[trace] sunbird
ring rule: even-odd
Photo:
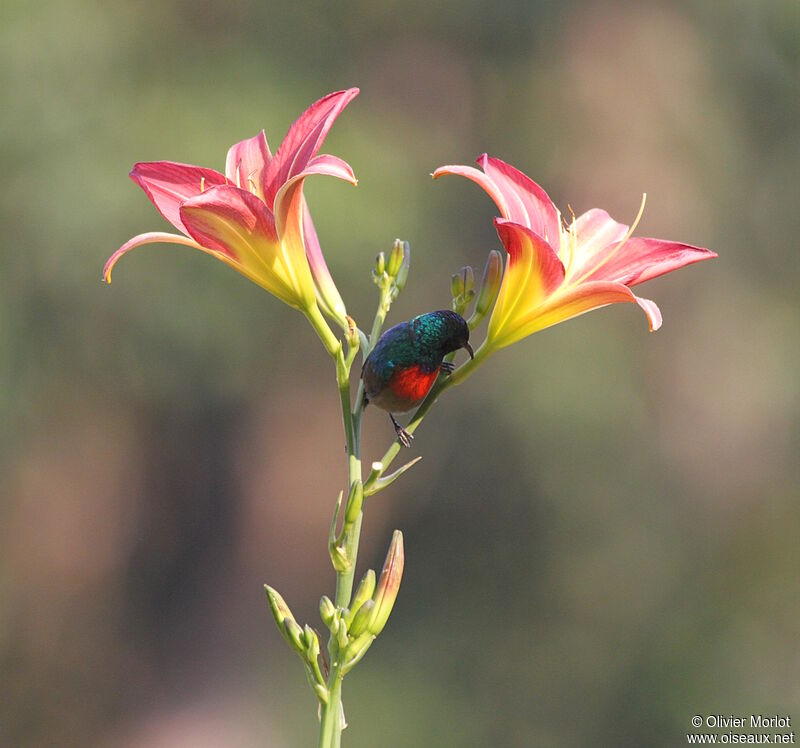
[[[364,386],[364,405],[371,403],[388,412],[400,443],[409,448],[413,437],[398,422],[393,414],[409,411],[424,400],[440,373],[451,374],[454,368],[452,363],[442,361],[446,355],[463,348],[474,358],[474,354],[469,342],[469,327],[463,317],[449,310],[441,310],[419,315],[408,321],[395,325],[382,335],[364,362],[361,373]]]

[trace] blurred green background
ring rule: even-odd
[[[332,503],[345,478],[337,400],[328,360],[303,318],[217,262],[179,247],[145,247],[121,262],[110,289],[100,279],[108,254],[135,233],[169,228],[126,174],[135,161],[169,159],[222,169],[227,146],[264,128],[273,148],[302,108],[329,91],[357,84],[363,92],[336,122],[324,150],[346,158],[361,181],[356,189],[335,180],[311,179],[306,189],[329,265],[354,317],[368,327],[376,298],[369,274],[375,254],[399,236],[412,242],[412,273],[389,322],[449,304],[449,274],[498,246],[489,198],[463,179],[432,183],[428,174],[442,163],[471,163],[484,149],[516,165],[545,186],[562,210],[601,207],[630,223],[646,190],[649,202],[639,233],[713,247],[720,259],[651,282],[641,292],[662,305],[664,328],[649,336],[643,314],[624,304],[549,329],[498,354],[463,386],[446,394],[413,444],[423,463],[368,506],[360,568],[379,565],[394,526],[406,533],[406,574],[390,625],[345,686],[348,747],[670,746],[684,744],[692,714],[790,713],[800,720],[800,426],[800,242],[800,7],[795,0],[708,2],[320,2],[111,2],[5,0],[0,11],[0,226],[0,745],[16,748],[276,748],[316,745],[315,705],[296,660],[273,627],[262,591],[264,581],[282,590],[299,618],[316,622],[318,597],[334,588],[325,542]],[[365,430],[367,460],[382,454],[392,435],[386,416],[368,411]]]

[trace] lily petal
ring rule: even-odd
[[[321,285],[318,290],[323,290],[330,286],[335,289],[323,257],[315,231],[311,223],[312,233],[307,237],[305,233],[307,206],[301,189],[306,177],[316,174],[329,175],[355,182],[351,170],[342,168],[344,162],[334,157],[320,157],[310,161],[305,170],[289,179],[279,190],[274,201],[277,230],[286,253],[293,258],[303,257],[306,270],[314,273]],[[333,313],[334,318],[338,319],[335,313],[341,300],[337,291],[325,305]],[[312,281],[312,297],[314,285]]]
[[[688,265],[717,257],[716,253],[707,249],[687,244],[651,238],[631,237],[620,246],[619,242],[610,245],[593,257],[592,265],[598,268],[585,274],[586,279],[593,281],[609,280],[630,286],[635,285]]]
[[[304,198],[303,203],[303,233],[306,255],[314,281],[318,303],[323,312],[336,321],[341,327],[346,327],[346,307],[328,269],[324,259],[316,230]]]
[[[289,179],[305,170],[318,151],[335,120],[344,108],[359,92],[359,88],[351,88],[329,94],[311,105],[292,125],[265,172],[264,181],[265,202],[271,207],[279,190]]]
[[[578,316],[592,310],[614,303],[637,303],[646,313],[651,331],[657,330],[661,325],[661,314],[655,302],[635,296],[627,286],[615,282],[584,282],[553,295],[537,308],[530,310],[528,314],[515,321],[514,326],[508,325],[493,342],[493,346],[500,348],[507,346],[545,328]]]
[[[340,178],[355,184],[357,181],[348,165],[340,159],[330,156],[321,156],[311,160],[303,171],[293,176],[280,188],[275,197],[274,210],[278,233],[281,237],[285,236],[288,230],[287,225],[291,219],[297,227],[302,223],[301,208],[300,202],[295,203],[295,193],[301,192],[304,179],[312,175],[326,175]],[[289,216],[290,210],[298,210],[297,215],[293,217]]]
[[[226,183],[225,176],[214,170],[191,165],[168,161],[136,163],[129,175],[143,190],[161,214],[176,228],[185,232],[185,228],[180,217],[180,205],[186,200],[202,193],[205,189]]]
[[[515,325],[515,319],[528,313],[530,309],[539,306],[562,285],[565,275],[564,266],[549,243],[528,227],[509,221],[497,218],[494,222],[500,239],[509,255],[499,295],[489,323],[488,338],[502,337],[504,327]]]
[[[650,332],[656,332],[662,325],[662,316],[659,308],[654,301],[640,297],[634,295],[635,301],[642,309],[645,313],[648,319],[650,330]]]
[[[259,196],[263,198],[263,178],[266,167],[271,159],[271,155],[265,134],[263,130],[258,134],[251,138],[238,142],[228,150],[226,160],[226,177],[231,183],[239,188],[256,192]]]
[[[484,153],[478,158],[477,162],[503,195],[510,212],[506,217],[516,222],[527,226],[557,250],[560,239],[560,217],[557,209],[544,189],[526,175],[512,166],[499,159],[491,157]]]
[[[334,156],[322,155],[310,160],[305,170],[292,178],[279,190],[274,201],[277,230],[291,255],[299,255],[301,251],[307,259],[307,263],[313,277],[316,296],[322,310],[342,326],[346,326],[346,309],[325,262],[317,234],[301,188],[306,177],[315,174],[333,176],[357,184],[352,170],[346,162]]]
[[[359,184],[350,165],[340,158],[330,155],[319,155],[310,160],[304,170],[310,173],[326,174],[332,176],[342,179],[354,185]]]
[[[238,270],[289,305],[303,310],[314,303],[314,289],[305,255],[291,257],[286,251],[276,232],[273,216],[263,202],[250,192],[231,186],[219,186],[185,202],[181,208],[181,217],[189,233],[200,244],[223,254],[234,261]]]
[[[512,210],[507,201],[505,196],[499,186],[483,172],[473,167],[458,165],[445,165],[435,170],[432,175],[433,179],[437,179],[444,175],[459,175],[471,180],[480,186],[490,196],[497,206],[503,218],[512,220]],[[527,222],[522,221],[523,225]]]
[[[221,259],[218,252],[199,245],[193,240],[185,236],[161,232],[148,232],[133,237],[112,254],[104,267],[103,276],[107,283],[111,283],[112,270],[121,257],[132,249],[142,245],[156,243],[168,243],[185,245],[202,251]]]

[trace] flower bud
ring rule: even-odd
[[[408,241],[402,242],[403,252],[403,256],[401,264],[395,275],[395,279],[394,283],[395,287],[398,292],[402,291],[406,283],[408,276],[410,265],[410,246]]]
[[[397,238],[390,253],[386,269],[390,276],[395,277],[401,268],[405,254],[405,248],[408,244]]]
[[[332,564],[334,568],[337,572],[345,572],[351,565],[344,548],[334,543],[329,546],[329,552]]]
[[[366,631],[371,619],[375,606],[374,600],[369,599],[358,609],[348,630],[351,638],[357,637]]]
[[[489,254],[482,278],[480,291],[478,297],[475,308],[475,316],[481,318],[487,314],[491,309],[496,301],[503,275],[503,266],[501,253],[497,250],[491,250]]]
[[[365,602],[371,599],[374,593],[376,586],[376,575],[373,569],[369,569],[364,575],[361,580],[352,599],[349,612],[346,616],[347,624],[351,623],[358,610],[363,606]]]
[[[387,621],[398,593],[404,565],[403,535],[399,530],[395,530],[373,598],[375,605],[368,629],[376,636],[381,632]]]
[[[454,299],[458,298],[463,292],[463,284],[462,277],[460,273],[456,273],[451,276],[451,294]]]
[[[464,291],[464,286],[463,277],[461,271],[459,271],[451,276],[451,294],[454,299],[460,296]]]
[[[265,590],[267,595],[270,608],[274,619],[278,627],[283,631],[283,624],[286,619],[290,619],[294,622],[294,618],[288,606],[282,597],[275,589],[265,584]]]
[[[336,616],[336,608],[333,602],[327,596],[323,596],[320,601],[320,614],[323,621],[328,628],[330,628]]]
[[[320,648],[319,639],[316,631],[307,624],[304,627],[304,638],[306,645],[305,655],[309,662],[312,662],[316,660],[320,653]]]
[[[345,516],[344,521],[345,525],[351,525],[355,523],[361,511],[363,500],[363,481],[356,479],[351,486],[345,511]]]
[[[458,314],[463,315],[466,308],[473,299],[475,294],[473,289],[474,283],[474,274],[471,266],[466,266],[461,268],[458,272],[451,277],[451,288],[452,296],[451,309]]]
[[[358,347],[360,343],[357,324],[353,318],[348,315],[345,316],[346,325],[345,334],[348,345],[351,349]]]
[[[376,266],[375,271],[378,277],[382,276],[386,269],[385,262],[385,257],[384,252],[380,251],[376,257]]]
[[[301,655],[305,655],[306,645],[303,629],[299,626],[293,618],[285,618],[283,622],[283,631],[287,640],[294,649]]]
[[[348,637],[347,626],[344,620],[340,620],[338,629],[336,633],[336,639],[340,650],[343,651],[346,647],[348,643],[349,639]]]
[[[361,660],[375,639],[374,635],[367,631],[350,643],[344,653],[342,658],[344,662],[341,673],[346,674],[356,664]]]

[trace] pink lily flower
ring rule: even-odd
[[[345,306],[327,268],[302,190],[304,179],[311,174],[326,174],[357,184],[351,166],[337,157],[317,154],[332,124],[343,109],[359,92],[357,87],[329,94],[311,105],[292,125],[274,157],[270,152],[264,132],[234,145],[228,151],[224,175],[212,169],[166,161],[136,164],[130,174],[163,216],[181,233],[149,232],[133,237],[110,257],[104,268],[104,277],[110,284],[112,270],[122,256],[137,246],[154,243],[182,244],[204,252],[226,263],[292,307],[318,317],[318,306],[343,327],[347,327]]]
[[[562,224],[560,213],[544,190],[526,175],[500,160],[484,154],[477,160],[482,170],[467,166],[450,165],[441,167],[433,173],[434,179],[446,174],[461,175],[479,184],[495,202],[502,216],[493,222],[508,255],[502,285],[490,320],[485,345],[489,350],[502,348],[547,327],[609,304],[626,302],[639,304],[647,316],[651,331],[658,330],[663,320],[655,302],[635,295],[630,287],[693,263],[717,257],[713,251],[683,243],[632,236],[644,209],[644,196],[638,216],[631,227],[614,221],[605,210],[593,209],[573,219],[569,225]]]

